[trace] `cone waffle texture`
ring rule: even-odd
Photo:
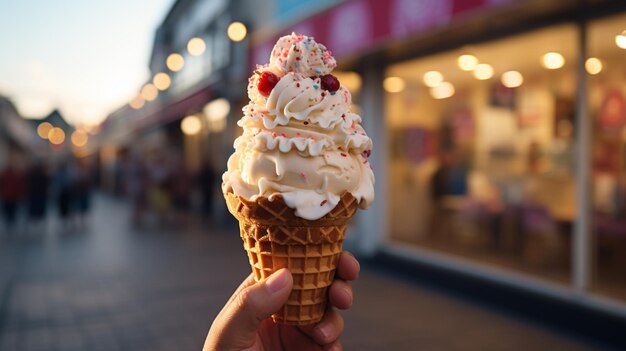
[[[333,210],[319,220],[311,221],[295,216],[294,210],[288,207],[279,195],[271,200],[264,198],[259,198],[254,202],[228,192],[225,196],[229,210],[239,221],[241,234],[256,281],[267,278],[274,272],[285,267],[292,273],[294,285],[287,303],[272,318],[276,323],[302,325],[315,323],[321,320],[325,311],[327,298],[327,290],[333,280],[346,232],[346,224],[356,211],[359,202],[349,193],[345,193]]]

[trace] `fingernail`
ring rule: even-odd
[[[330,332],[329,326],[325,326],[319,325],[315,327],[316,332],[321,340],[329,340],[330,336]]]
[[[353,303],[353,296],[351,292],[347,289],[341,289],[343,290],[342,293],[343,293],[346,300],[347,301],[349,301],[349,306],[347,307],[351,307]]]
[[[283,289],[287,286],[288,280],[288,274],[284,271],[280,271],[273,274],[267,279],[266,284],[267,289],[270,294],[273,294]]]

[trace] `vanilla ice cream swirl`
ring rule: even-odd
[[[330,74],[336,63],[329,50],[309,37],[293,34],[280,39],[274,48],[268,65],[258,66],[248,83],[249,104],[243,108],[244,115],[238,122],[244,133],[234,141],[235,151],[228,161],[228,168],[223,177],[223,192],[231,191],[252,201],[261,196],[271,198],[280,194],[288,206],[294,208],[296,215],[309,220],[314,220],[322,217],[335,207],[343,193],[349,192],[356,198],[362,208],[368,207],[374,199],[374,177],[368,158],[373,144],[361,126],[361,117],[350,111],[351,93],[340,84],[336,90],[325,89],[324,76]],[[279,79],[268,96],[258,87],[267,71]]]

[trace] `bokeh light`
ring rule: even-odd
[[[478,60],[475,56],[467,54],[462,55],[457,58],[457,63],[460,69],[464,71],[471,71],[475,69],[478,64]]]
[[[65,140],[65,133],[61,128],[55,127],[49,131],[48,135],[48,139],[51,143],[55,145],[59,145],[63,143]]]
[[[626,30],[619,35],[616,35],[615,38],[615,42],[618,47],[624,49],[626,49]]]
[[[383,82],[383,86],[386,91],[390,93],[395,93],[403,91],[406,85],[405,81],[402,78],[398,77],[386,77]]]
[[[235,42],[239,42],[246,38],[247,33],[247,29],[245,25],[243,23],[235,21],[230,24],[227,29],[227,34],[230,40],[234,41]]]
[[[476,66],[473,73],[475,78],[479,80],[485,80],[489,79],[493,76],[494,72],[493,67],[490,65],[485,63],[481,63]]]
[[[591,57],[586,60],[585,65],[586,70],[589,74],[594,75],[598,74],[602,71],[603,67],[602,61],[595,57]]]
[[[130,107],[134,109],[140,109],[144,106],[145,102],[145,100],[139,95],[138,95],[129,102]]]
[[[53,127],[50,123],[46,122],[43,122],[39,124],[37,128],[37,135],[43,139],[48,139],[48,136],[50,131]]]
[[[144,85],[142,89],[141,90],[141,97],[147,101],[152,101],[156,99],[158,95],[158,91],[156,87],[152,84],[148,83],[149,84]]]
[[[362,83],[361,76],[357,72],[349,71],[333,71],[333,75],[335,75],[341,84],[349,91],[353,93],[359,91],[361,87]]]
[[[193,37],[195,38],[190,39],[187,44],[187,49],[189,53],[193,56],[198,56],[202,55],[205,51],[206,49],[206,45],[203,39],[197,37]]]
[[[169,69],[174,72],[180,71],[184,66],[185,62],[183,56],[177,53],[173,53],[168,56],[166,60],[166,64],[168,68]]]
[[[542,61],[543,65],[545,68],[553,70],[554,69],[558,69],[564,66],[565,62],[565,60],[563,56],[559,53],[555,52],[549,52],[543,55]]]
[[[523,83],[523,77],[521,73],[517,71],[513,70],[505,72],[504,72],[501,77],[501,82],[505,87],[510,88],[515,88],[521,86]]]
[[[155,87],[159,90],[163,91],[169,88],[171,84],[171,80],[169,76],[165,73],[161,72],[155,75],[153,79],[153,83]]]
[[[202,127],[202,123],[199,117],[198,117],[194,115],[192,115],[185,117],[181,122],[181,128],[182,132],[186,135],[195,135],[199,133]]]
[[[426,86],[431,87],[435,87],[439,85],[443,82],[443,75],[438,71],[427,71],[423,76],[423,81]]]
[[[86,132],[79,130],[72,132],[71,139],[71,141],[74,146],[79,147],[83,147],[87,144],[88,140],[88,135]]]
[[[430,91],[431,96],[436,99],[443,99],[448,98],[454,95],[455,91],[455,89],[453,85],[449,82],[443,82],[439,85],[431,88]]]

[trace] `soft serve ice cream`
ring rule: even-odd
[[[331,73],[337,64],[328,49],[308,36],[293,34],[280,38],[272,51],[269,64],[258,66],[249,80],[248,88],[249,104],[243,108],[244,115],[238,122],[244,133],[234,141],[235,151],[228,161],[228,168],[223,177],[223,193],[231,192],[252,201],[260,197],[273,198],[278,195],[282,196],[286,205],[295,210],[295,215],[308,220],[315,220],[321,218],[333,209],[344,193],[349,192],[358,201],[361,208],[369,207],[374,198],[374,176],[368,160],[371,151],[372,143],[360,124],[360,116],[350,111],[351,94]]]

